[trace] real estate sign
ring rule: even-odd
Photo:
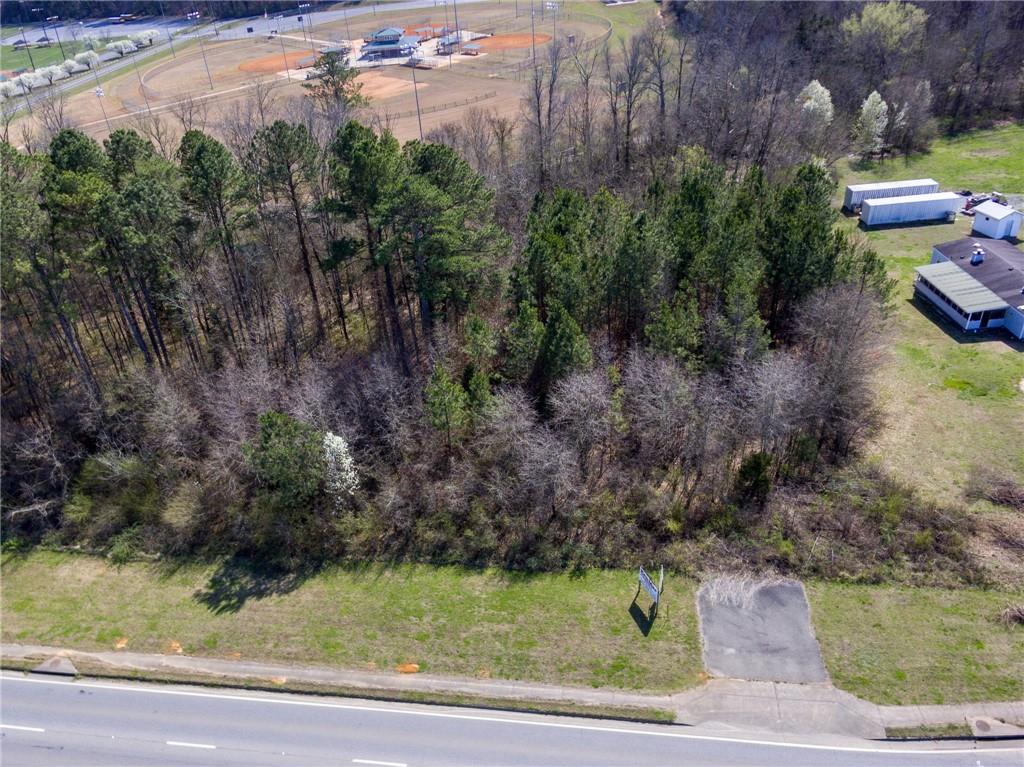
[[[656,586],[651,578],[641,565],[639,569],[639,579],[640,585],[644,588],[655,603],[659,603],[660,591],[659,586]],[[663,570],[662,572],[662,580],[663,578]]]

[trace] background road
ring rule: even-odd
[[[0,681],[0,755],[5,766],[28,765],[196,764],[209,765],[379,765],[386,767],[429,765],[745,765],[915,766],[1020,767],[1024,754],[1020,743],[998,743],[975,749],[970,741],[941,748],[929,743],[904,746],[859,742],[850,746],[777,744],[750,740],[679,726],[637,725],[611,721],[276,694],[254,694],[203,689],[4,675]]]

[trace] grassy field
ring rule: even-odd
[[[83,50],[83,46],[74,41],[66,42],[62,38],[63,54],[60,47],[55,44],[45,48],[32,48],[30,57],[28,50],[15,50],[13,46],[6,45],[0,46],[0,69],[6,71],[24,69],[31,69],[33,61],[36,68],[62,63],[66,58],[71,58],[77,53]]]
[[[878,181],[900,178],[930,177],[939,182],[943,189],[957,190],[968,188],[975,192],[995,190],[1006,193],[1024,194],[1024,125],[1012,125],[994,130],[972,132],[957,137],[937,139],[928,153],[915,156],[908,160],[896,159],[874,164],[851,173],[860,181]]]
[[[1024,602],[1024,593],[832,584],[806,583],[815,630],[828,668],[836,685],[857,695],[882,704],[937,704],[977,700],[1018,700],[1024,697],[1024,628],[1006,628],[996,621],[999,612],[1010,604]]]
[[[871,450],[880,461],[926,493],[942,501],[964,501],[963,490],[973,467],[981,464],[1024,480],[1024,395],[1019,387],[1024,379],[1024,347],[1002,332],[985,336],[965,335],[929,307],[913,300],[914,267],[930,261],[932,245],[970,235],[971,219],[962,216],[954,223],[889,228],[862,232],[872,247],[887,260],[891,276],[898,280],[897,300],[890,327],[892,338],[890,363],[884,366],[879,375],[880,398],[888,410],[887,426]],[[855,170],[847,163],[840,171],[840,186],[859,181],[932,176],[946,189],[998,189],[1007,193],[1024,193],[1024,126],[1012,126],[936,142],[931,152],[906,163],[897,159],[867,170]],[[855,218],[844,223],[854,230]]]
[[[6,557],[3,563],[3,641],[59,645],[84,649],[114,649],[119,640],[126,640],[125,649],[142,652],[183,652],[188,654],[387,670],[404,663],[418,663],[422,672],[630,689],[677,690],[694,685],[702,668],[692,582],[672,577],[666,585],[666,601],[648,636],[644,637],[628,611],[636,588],[633,572],[594,572],[578,577],[567,575],[520,576],[445,568],[409,567],[332,570],[298,584],[255,583],[244,575],[194,565],[172,571],[157,565],[135,564],[116,569],[100,558],[40,551],[23,558]]]

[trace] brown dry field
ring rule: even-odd
[[[533,35],[526,33],[510,33],[508,34],[497,34],[487,38],[480,39],[474,42],[479,45],[481,50],[485,52],[493,52],[529,48],[535,44],[540,45],[552,41],[551,35],[540,33]]]
[[[301,61],[306,58],[317,55],[313,49],[308,51],[302,51],[272,54],[256,59],[250,59],[239,64],[239,70],[243,72],[261,74],[271,74],[288,69],[296,69]]]

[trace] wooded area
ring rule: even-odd
[[[969,524],[872,471],[847,467],[878,421],[871,374],[884,358],[884,325],[892,288],[879,257],[837,229],[829,162],[846,152],[912,151],[925,144],[939,117],[948,127],[1020,112],[1023,87],[1013,39],[1024,17],[1012,4],[881,5],[677,3],[675,25],[657,23],[623,44],[583,52],[554,44],[530,77],[519,122],[477,111],[419,141],[399,145],[379,118],[370,129],[350,79],[319,83],[300,103],[277,102],[262,88],[230,119],[214,126],[181,109],[176,129],[154,117],[113,133],[101,145],[57,119],[19,151],[3,142],[3,503],[8,538],[99,547],[117,556],[237,552],[292,566],[311,561],[395,557],[536,569],[626,564],[650,554],[686,570],[700,559],[765,563],[827,574],[871,571],[896,556],[918,569],[969,577],[961,534]],[[942,67],[924,41],[932,24],[949,24],[977,43],[975,60]],[[805,551],[794,542],[825,537],[830,545]]]

